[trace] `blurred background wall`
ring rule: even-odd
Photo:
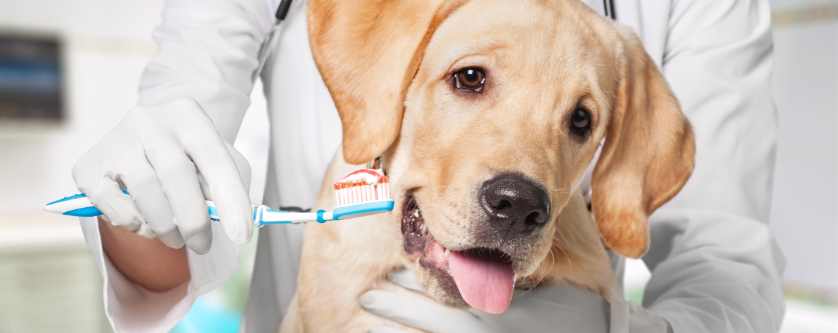
[[[110,128],[136,103],[139,78],[145,63],[156,51],[150,34],[158,22],[163,1],[94,0],[76,1],[42,0],[0,0],[0,37],[6,35],[60,40],[62,52],[60,68],[63,79],[65,113],[62,121],[16,121],[4,116],[0,105],[0,333],[23,332],[109,332],[110,328],[103,314],[100,279],[86,248],[77,221],[43,214],[38,206],[46,201],[75,191],[70,171],[75,160]],[[224,289],[200,301],[194,320],[178,327],[179,332],[236,331],[236,314],[242,307],[248,280],[249,269],[245,268]],[[252,107],[245,121],[243,134],[235,144],[253,164],[253,200],[260,200],[265,168],[266,117],[264,100],[260,95],[261,87],[256,87]]]
[[[779,138],[777,172],[773,199],[772,226],[788,260],[786,277],[792,284],[828,290],[835,296],[838,289],[838,16],[838,0],[809,1],[777,0],[775,6],[775,63],[774,82],[775,98],[779,112]],[[802,5],[811,2],[811,6]]]
[[[162,0],[92,0],[80,1],[38,0],[0,0],[0,34],[60,40],[64,120],[20,121],[0,117],[0,332],[106,332],[110,329],[102,313],[100,282],[75,220],[41,214],[38,207],[45,201],[74,191],[70,170],[74,161],[135,104],[137,84],[145,61],[155,53],[150,33],[158,21]],[[830,305],[838,294],[838,110],[838,0],[774,0],[776,61],[774,86],[780,121],[780,137],[772,225],[788,260],[787,277],[790,303],[785,332],[838,332],[838,311]],[[242,134],[235,145],[250,159],[254,169],[252,196],[259,201],[264,178],[266,139],[264,100],[258,86]],[[220,299],[233,312],[240,308],[248,273],[247,266],[225,291],[208,297],[207,302]],[[638,295],[648,274],[640,262],[631,263],[629,285]],[[201,330],[185,324],[180,331]],[[214,307],[202,305],[199,310],[214,311]]]

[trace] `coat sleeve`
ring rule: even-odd
[[[180,98],[193,98],[207,113],[222,136],[230,143],[234,140],[247,107],[259,65],[258,59],[262,46],[272,30],[274,19],[273,14],[277,6],[274,0],[167,0],[164,6],[161,24],[154,30],[154,38],[159,51],[147,66],[142,76],[139,92],[139,105],[151,105],[163,103]]]
[[[635,309],[637,317],[664,318],[675,333],[711,332],[749,333],[779,332],[784,312],[782,281],[784,259],[771,234],[768,224],[775,157],[776,133],[776,114],[770,89],[772,66],[772,41],[768,0],[731,0],[709,1],[675,0],[672,5],[662,67],[664,73],[694,128],[697,148],[695,172],[683,190],[676,198],[653,215],[650,222],[652,241],[650,251],[643,259],[652,273],[644,295],[644,309]]]
[[[191,278],[189,282],[165,292],[156,292],[148,290],[130,281],[112,264],[103,250],[98,223],[95,218],[82,218],[80,223],[87,245],[102,279],[104,310],[114,332],[126,333],[167,332],[177,325],[186,315],[197,298],[202,295],[219,287],[239,269],[238,248],[227,237],[219,225],[212,225],[213,244],[208,253],[199,255],[187,249],[187,253]]]
[[[249,102],[249,98],[259,64],[258,59],[261,46],[273,27],[273,13],[279,1],[269,0],[167,0],[164,6],[161,24],[155,29],[154,36],[159,51],[146,67],[141,79],[139,105],[154,105],[180,98],[191,98],[198,102],[213,121],[216,128],[228,142],[233,142]],[[110,262],[103,250],[97,222],[92,218],[80,223],[88,245],[102,276],[105,313],[116,332],[162,332],[170,330],[184,317],[197,297],[222,285],[238,268],[237,248],[217,225],[213,225],[213,243],[208,254],[199,255],[187,250],[191,280],[186,284],[165,292],[153,292],[136,285],[122,275]]]

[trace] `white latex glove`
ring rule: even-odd
[[[138,107],[128,112],[121,122],[78,160],[73,169],[73,176],[78,187],[105,216],[110,223],[150,238],[158,238],[169,247],[179,248],[185,245],[198,253],[206,253],[210,247],[212,236],[205,200],[212,200],[216,203],[222,225],[229,238],[238,244],[245,243],[251,234],[251,205],[248,194],[250,171],[247,161],[218,134],[211,120],[197,103],[188,99],[182,99],[167,104],[150,107]],[[127,196],[122,193],[122,187],[131,195]]]
[[[396,291],[386,290],[371,290],[362,295],[360,299],[361,306],[370,313],[409,327],[425,331],[442,333],[453,332],[473,333],[482,332],[551,332],[606,333],[609,327],[608,303],[599,296],[588,291],[561,284],[544,285],[528,291],[517,291],[507,312],[501,315],[493,315],[470,309],[449,307],[438,303],[425,296],[423,289],[412,271],[403,270],[392,274],[389,278],[391,282],[404,288]],[[391,327],[378,327],[371,332],[399,332]]]

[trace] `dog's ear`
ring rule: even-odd
[[[683,187],[693,170],[695,148],[692,130],[669,86],[645,51],[639,39],[629,30],[621,30],[616,55],[619,72],[618,90],[607,126],[605,143],[592,178],[592,208],[605,244],[617,253],[629,257],[639,257],[646,253],[649,241],[648,217],[655,210],[672,198]]]
[[[351,0],[313,0],[309,2],[308,25],[310,44],[315,61],[340,115],[343,132],[343,154],[345,161],[354,164],[365,163],[382,154],[398,138],[403,114],[405,94],[421,62],[425,47],[437,25],[460,5],[460,1],[430,0]]]

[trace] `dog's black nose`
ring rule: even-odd
[[[510,231],[518,235],[528,234],[545,225],[549,219],[550,204],[548,194],[538,185],[531,180],[519,174],[503,174],[486,181],[482,186],[479,194],[481,206],[488,216],[490,221],[495,227]]]

